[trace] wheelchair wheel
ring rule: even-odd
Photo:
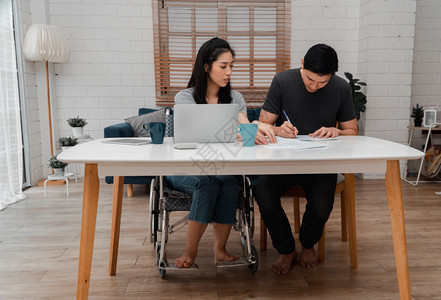
[[[246,198],[248,207],[247,208],[247,219],[250,230],[250,239],[252,239],[254,235],[255,227],[254,203],[254,198],[251,186],[251,182],[249,178],[247,176],[245,180],[246,190]]]
[[[150,229],[150,243],[156,243],[157,239],[158,223],[158,213],[159,197],[159,193],[157,189],[157,181],[155,177],[151,182],[150,189],[149,215]]]
[[[166,270],[164,269],[159,269],[160,278],[163,279],[165,279],[166,275]]]
[[[258,254],[256,249],[254,245],[251,246],[251,251],[252,257],[253,255],[255,259],[255,263],[251,264],[248,265],[248,267],[249,271],[253,273],[257,272],[259,263]]]
[[[250,205],[248,215],[248,223],[250,230],[250,239],[252,239],[254,237],[255,225],[254,205],[252,195],[251,196],[250,201]]]
[[[155,246],[156,260],[155,266],[156,265],[158,268],[159,266],[160,252],[161,246],[160,242],[157,243],[156,242],[154,248]]]

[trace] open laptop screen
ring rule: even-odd
[[[213,143],[222,142],[234,142],[236,138],[235,130],[238,120],[238,104],[176,104],[174,107],[174,142],[177,143],[204,143],[209,142]]]

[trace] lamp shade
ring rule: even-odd
[[[67,42],[63,35],[63,34],[59,27],[53,25],[33,24],[27,32],[25,37],[23,51],[26,58],[31,61],[35,61],[59,63],[64,63],[68,61],[69,57],[69,51]]]

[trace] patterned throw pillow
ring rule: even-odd
[[[135,137],[149,137],[150,135],[149,130],[145,130],[143,127],[143,124],[147,124],[150,122],[165,122],[165,108],[153,112],[138,116],[136,116],[125,119],[125,123],[126,122],[131,125],[133,132]]]
[[[173,114],[169,113],[166,113],[165,118],[166,123],[165,134],[166,137],[173,137],[174,135],[174,119]]]

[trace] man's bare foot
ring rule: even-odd
[[[302,246],[302,251],[300,255],[299,261],[299,265],[304,268],[312,268],[316,267],[319,264],[313,248],[307,249]]]
[[[297,252],[294,250],[292,253],[288,254],[281,254],[277,260],[274,263],[271,270],[275,273],[284,275],[288,273],[297,256]]]
[[[238,258],[240,257],[229,254],[225,249],[215,249],[214,251],[215,263],[222,261],[234,261],[240,259]]]
[[[193,264],[196,257],[197,253],[184,252],[182,256],[178,257],[175,261],[175,265],[180,268],[188,268]]]

